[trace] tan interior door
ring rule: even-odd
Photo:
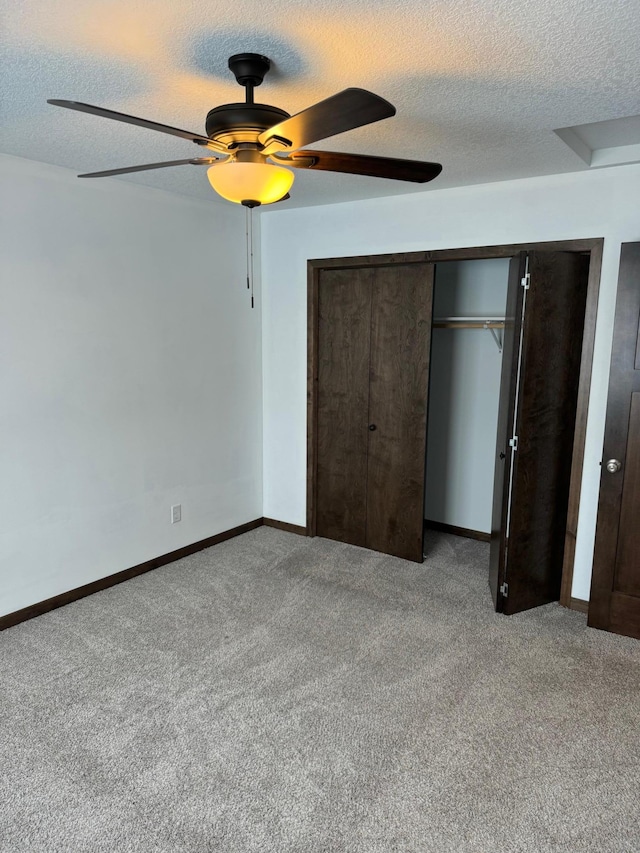
[[[633,637],[640,638],[640,243],[629,243],[622,246],[610,376],[592,582],[588,621],[590,626]]]

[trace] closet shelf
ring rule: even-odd
[[[434,318],[433,323],[433,328],[449,328],[484,329],[490,331],[496,343],[499,353],[501,353],[503,343],[502,336],[497,333],[496,330],[503,330],[505,326],[505,317],[472,317],[452,316]]]

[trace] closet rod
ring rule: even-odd
[[[434,328],[467,328],[490,329],[503,329],[505,325],[504,320],[471,321],[436,319],[433,323]]]
[[[503,339],[495,330],[503,330],[505,326],[505,322],[504,318],[453,317],[434,318],[433,323],[433,328],[455,328],[484,329],[490,331],[500,353],[502,353]]]
[[[454,316],[438,317],[434,318],[433,325],[437,327],[446,328],[504,328],[505,318],[493,315],[484,317],[474,316]]]

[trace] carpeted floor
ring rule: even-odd
[[[428,560],[421,566],[338,543],[262,528],[6,631],[0,637],[2,693],[0,700],[0,850],[9,852],[220,851],[224,853],[530,853],[630,853],[640,850],[640,642],[586,628],[585,616],[551,605],[513,618],[493,614],[487,586],[488,545],[443,534],[428,534]]]

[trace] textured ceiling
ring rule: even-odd
[[[396,105],[396,117],[316,144],[317,148],[440,161],[444,166],[443,174],[430,185],[431,189],[586,169],[586,165],[552,130],[640,113],[640,17],[638,0],[331,0],[314,2],[238,0],[232,3],[213,0],[0,0],[3,22],[1,151],[86,172],[199,155],[195,145],[177,138],[47,105],[47,97],[79,100],[203,133],[205,115],[213,105],[241,100],[243,94],[227,68],[227,56],[239,52],[261,52],[272,58],[273,68],[255,98],[293,113],[350,85],[368,88]],[[415,185],[353,176],[297,172],[289,207],[417,191]],[[203,198],[222,205],[208,185],[205,169],[187,166],[116,178]]]

